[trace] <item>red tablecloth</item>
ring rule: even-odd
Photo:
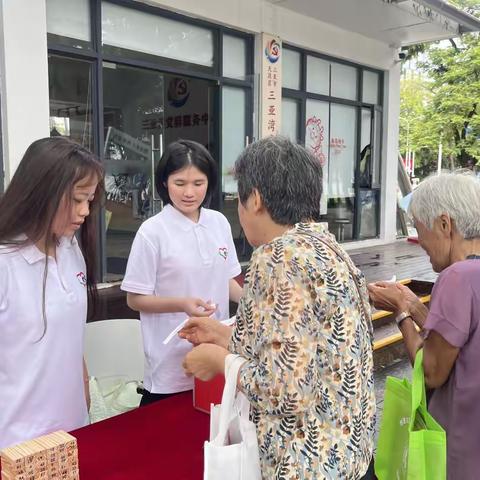
[[[194,409],[192,402],[192,392],[185,392],[158,402],[71,432],[78,440],[79,463],[81,480],[201,480],[203,476],[203,445],[209,434],[209,416]]]
[[[152,480],[156,479],[175,480],[201,480],[203,476],[203,445],[209,434],[209,416],[194,409],[192,402],[192,392],[186,392],[89,426],[71,432],[78,440],[80,475],[81,480]]]

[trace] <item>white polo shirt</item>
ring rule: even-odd
[[[48,274],[46,284],[46,309],[47,327],[45,335],[41,338],[44,328],[42,312],[42,296],[45,256],[33,244],[16,250],[8,247],[0,247],[0,448],[60,429],[68,431],[85,425],[87,414],[83,382],[83,341],[87,310],[86,269],[84,259],[75,239],[62,238],[56,252],[56,260],[48,257]]]
[[[128,292],[140,294],[170,297],[193,297],[218,304],[218,308],[214,316],[219,320],[229,318],[229,280],[240,274],[241,270],[236,254],[230,226],[226,218],[219,212],[202,208],[198,223],[193,222],[172,206],[167,204],[160,213],[144,222],[137,233],[131,249],[126,272],[121,288]],[[163,341],[174,328],[187,318],[186,313],[141,313],[141,319],[145,356],[145,370],[144,385],[147,390],[153,393],[172,393],[193,389],[193,380],[185,375],[182,368],[182,360],[191,348],[191,343],[176,337],[164,346]]]

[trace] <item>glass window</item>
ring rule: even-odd
[[[378,208],[379,190],[359,190],[359,206],[360,210],[359,212],[360,238],[363,239],[376,237],[378,234]]]
[[[107,280],[111,281],[120,278],[124,274],[131,244],[140,225],[147,218],[157,212],[158,202],[154,202],[152,171],[156,160],[152,153],[158,156],[158,152],[152,152],[152,137],[157,149],[159,145],[159,135],[163,133],[164,117],[164,80],[162,75],[156,72],[104,62],[103,69],[104,120],[105,138],[104,153],[106,202],[105,207]]]
[[[244,89],[224,86],[222,90],[222,191],[225,196],[236,196],[237,190],[236,182],[233,177],[233,167],[236,159],[240,152],[244,149],[246,142],[246,132],[245,128],[246,122],[246,93]]]
[[[170,59],[180,62],[189,63],[211,68],[213,65],[214,51],[213,32],[208,29],[144,12],[102,1],[102,41],[106,52],[137,58],[142,54]]]
[[[360,154],[359,177],[359,186],[364,188],[371,187],[372,181],[372,162],[373,158],[372,153],[371,137],[372,125],[372,111],[369,109],[361,109],[361,133]]]
[[[356,153],[356,108],[350,106],[331,104],[330,143],[329,170],[329,196],[327,217],[331,230],[340,242],[353,238],[354,191],[354,180]]]
[[[331,63],[331,96],[341,98],[352,100],[357,100],[357,69],[354,67],[336,63]]]
[[[330,87],[330,62],[313,56],[307,56],[307,91],[318,94],[329,95]]]
[[[246,59],[246,43],[245,39],[230,35],[223,35],[223,76],[231,78],[243,79],[247,76]]]
[[[378,73],[365,70],[363,72],[363,76],[362,101],[366,103],[379,104],[379,75]]]
[[[226,86],[222,88],[222,186],[223,206],[222,211],[229,221],[238,256],[240,261],[249,260],[252,250],[247,241],[239,221],[238,215],[237,184],[233,176],[233,169],[235,161],[249,139],[246,138],[246,110],[247,94],[245,89]]]
[[[299,112],[299,102],[296,100],[288,98],[282,98],[282,109],[281,134],[287,137],[291,140],[295,142],[299,142],[298,128]]]
[[[215,128],[215,119],[211,111],[213,89],[217,88],[213,81],[174,75],[163,74],[157,71],[103,62],[103,90],[104,106],[103,117],[105,141],[103,156],[106,171],[105,186],[106,193],[105,212],[106,234],[106,279],[113,280],[120,278],[124,273],[131,244],[139,227],[144,220],[160,211],[162,205],[155,189],[155,169],[163,147],[180,138],[192,140],[200,143],[214,153],[215,149],[210,134]]]
[[[375,109],[374,114],[374,130],[375,134],[374,138],[373,161],[372,182],[372,186],[376,187],[380,187],[381,179],[381,175],[382,141],[382,117],[383,113],[380,109]]]
[[[92,118],[92,64],[86,61],[50,55],[48,60],[49,68],[50,136],[67,136],[89,149],[93,151]]]
[[[47,24],[47,29],[49,40],[54,43],[59,43],[80,48],[85,48],[90,46],[91,40],[91,29],[89,0],[47,0],[46,4]]]
[[[306,84],[300,84],[300,73],[296,78],[296,83],[290,83],[288,76],[292,69],[283,67],[283,86],[300,90],[299,94],[286,90],[282,99],[282,122],[281,133],[293,139],[298,131],[302,140],[304,132],[305,145],[323,164],[323,195],[321,205],[321,213],[329,223],[330,229],[340,241],[374,237],[379,235],[380,186],[381,164],[382,106],[381,89],[382,73],[357,65],[351,65],[341,60],[327,57],[323,58],[313,52],[298,50],[290,51],[284,48],[284,64],[294,64],[287,58],[295,53],[299,65],[292,71],[301,73],[300,58],[306,55]],[[301,114],[305,109],[305,118],[300,118]],[[361,91],[357,86],[362,83]]]
[[[308,99],[306,103],[305,136],[305,147],[310,150],[319,161],[323,168],[323,192],[321,204],[321,213],[325,214],[327,209],[328,189],[328,158],[329,118],[329,103],[326,102]]]
[[[283,48],[282,67],[282,87],[287,88],[298,90],[301,88],[301,56],[299,52]]]

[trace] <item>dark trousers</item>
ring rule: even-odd
[[[143,390],[142,398],[140,402],[140,407],[168,398],[183,392],[165,394],[153,393]]]
[[[377,477],[375,476],[374,471],[374,460],[372,459],[370,463],[369,467],[366,473],[361,479],[362,480],[376,480]]]

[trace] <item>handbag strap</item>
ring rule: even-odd
[[[413,425],[415,418],[415,414],[419,407],[427,408],[426,399],[426,392],[424,376],[423,365],[423,349],[419,349],[417,353],[415,359],[414,366],[412,374],[412,389],[411,412],[410,424]]]
[[[239,355],[229,354],[225,360],[225,384],[222,396],[222,401],[220,407],[219,423],[217,437],[212,441],[219,445],[223,445],[227,436],[229,425],[233,416],[236,412],[234,405],[237,392],[237,384],[238,374],[241,367],[245,362],[245,359]]]
[[[349,271],[350,275],[354,281],[358,295],[363,316],[365,320],[369,319],[370,315],[368,314],[369,308],[366,307],[365,300],[361,292],[361,288],[356,274],[355,273],[356,268],[352,261],[350,257],[344,254],[334,243],[330,242],[320,235],[315,232],[299,231],[300,234],[309,236],[314,238],[334,252],[346,265]],[[372,336],[373,334],[371,331],[370,333]]]

